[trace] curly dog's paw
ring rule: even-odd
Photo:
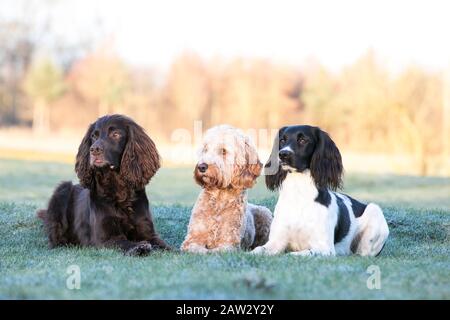
[[[135,246],[131,248],[125,252],[125,255],[130,256],[143,256],[149,254],[152,250],[152,246],[150,243],[146,242],[142,242],[140,243],[139,243]]]
[[[232,252],[237,251],[237,247],[232,245],[223,245],[210,250],[210,252],[219,253]]]
[[[191,245],[183,246],[182,246],[181,250],[186,252],[200,254],[205,254],[209,252],[209,251],[204,245],[194,244],[189,244]]]

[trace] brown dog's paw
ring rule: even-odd
[[[155,238],[150,241],[152,245],[154,250],[160,250],[171,251],[174,249],[171,247],[162,240],[163,239],[157,238]]]
[[[153,249],[155,250],[168,251],[172,251],[175,250],[171,247],[166,245],[166,246],[161,245],[157,244],[153,244]]]
[[[152,246],[150,243],[146,242],[142,242],[131,248],[125,252],[125,255],[132,256],[143,256],[149,254],[152,250]]]

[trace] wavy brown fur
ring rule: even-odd
[[[129,255],[141,255],[149,253],[154,248],[168,249],[169,247],[159,237],[155,230],[145,190],[145,186],[160,167],[159,156],[154,143],[141,127],[128,117],[117,115],[100,117],[96,122],[90,125],[80,145],[76,158],[75,170],[80,180],[80,185],[74,185],[70,182],[63,182],[56,189],[49,202],[48,208],[37,212],[38,217],[43,219],[50,247],[73,245],[119,248]],[[102,165],[96,166],[93,157],[104,160]],[[111,132],[117,132],[119,138],[112,138]]]

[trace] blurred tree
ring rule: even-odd
[[[161,111],[162,107],[159,100],[162,91],[159,85],[155,84],[155,71],[152,69],[148,69],[140,67],[130,70],[130,83],[131,87],[127,91],[124,98],[126,113],[138,121],[145,128],[151,129],[153,132],[157,131],[161,132],[165,128],[167,128],[167,123],[161,120]]]
[[[167,118],[175,120],[172,124],[177,127],[192,128],[193,121],[200,120],[209,122],[211,111],[211,91],[208,72],[206,66],[198,55],[189,52],[183,54],[174,61],[169,70],[165,92],[167,107],[165,114]],[[208,123],[205,123],[204,127],[208,127]]]
[[[337,112],[333,113],[333,118],[339,127],[339,133],[343,139],[342,141],[361,149],[376,149],[381,150],[386,147],[387,134],[391,123],[388,120],[392,114],[389,103],[389,89],[391,82],[388,73],[379,62],[373,50],[370,50],[341,73],[339,80],[339,90],[336,97],[335,106]],[[358,131],[357,137],[353,134]],[[384,122],[379,120],[384,118]]]
[[[49,106],[55,101],[64,94],[65,87],[63,73],[51,60],[45,59],[34,63],[33,62],[26,75],[24,85],[24,89],[33,102],[34,106],[33,117],[33,130],[36,132],[44,132],[49,130],[50,114]]]
[[[314,65],[305,75],[305,79],[302,92],[300,96],[301,103],[305,106],[305,120],[310,123],[320,125],[324,130],[333,131],[337,125],[335,117],[331,115],[335,108],[336,95],[338,94],[338,82],[322,65]]]
[[[0,124],[16,125],[30,122],[30,109],[22,86],[25,75],[36,54],[52,55],[60,66],[66,71],[74,61],[91,49],[94,41],[105,36],[101,23],[101,19],[97,17],[96,21],[88,21],[84,18],[81,26],[71,26],[80,30],[77,37],[67,37],[56,24],[60,16],[60,11],[65,9],[63,0],[41,0],[37,1],[21,0],[16,0],[2,6],[9,8],[0,14],[0,93],[0,118]]]
[[[21,83],[30,63],[34,51],[35,45],[32,38],[30,25],[17,21],[0,21],[0,91],[3,91],[3,98],[0,102],[0,112],[1,118],[0,123],[19,124],[18,116],[19,110],[24,104],[23,93],[21,89]]]
[[[434,155],[439,154],[442,143],[441,139],[437,139],[437,134],[441,129],[442,106],[443,97],[441,76],[425,72],[417,67],[410,67],[399,75],[392,87],[392,99],[393,109],[398,124],[394,129],[397,136],[401,139],[402,145],[404,145],[415,155],[418,165],[418,172],[424,176],[429,172],[430,158]]]
[[[267,60],[259,59],[235,59],[224,70],[222,79],[223,83],[220,93],[221,109],[221,119],[225,119],[237,126],[245,128],[277,128],[287,120],[294,121],[297,110],[300,87],[299,77],[293,68],[274,64]]]
[[[130,87],[130,76],[126,65],[116,56],[105,49],[100,50],[87,56],[74,65],[69,76],[69,81],[74,89],[87,100],[97,105],[99,117],[112,112],[120,112],[124,102],[124,97],[127,91]]]
[[[393,115],[389,110],[389,92],[390,80],[386,71],[379,65],[373,52],[369,51],[354,63],[337,74],[332,74],[320,65],[316,66],[305,75],[305,82],[301,98],[305,106],[305,116],[331,133],[336,140],[348,147],[361,150],[381,150],[386,151],[386,138],[389,132],[388,128],[391,123],[388,119]]]

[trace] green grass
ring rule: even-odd
[[[49,250],[41,224],[34,216],[34,211],[45,204],[53,189],[60,180],[69,179],[76,181],[71,165],[52,163],[10,160],[0,160],[0,299],[125,299],[313,299],[403,299],[422,298],[450,299],[450,178],[425,178],[387,175],[383,176],[347,175],[344,191],[364,200],[376,201],[383,206],[391,231],[391,235],[381,256],[374,258],[365,258],[356,256],[328,258],[315,257],[305,258],[282,255],[273,257],[253,256],[246,253],[218,254],[203,256],[178,253],[156,253],[144,258],[126,257],[114,250],[82,248],[61,248]],[[191,207],[200,189],[193,182],[191,168],[160,169],[147,189],[149,194],[157,227],[163,238],[178,248],[185,235]],[[260,180],[249,196],[250,200],[273,209],[277,195],[269,193]],[[81,290],[66,289],[67,267],[74,264],[81,268]],[[381,290],[369,290],[366,285],[367,269],[371,265],[378,265],[381,271]]]

